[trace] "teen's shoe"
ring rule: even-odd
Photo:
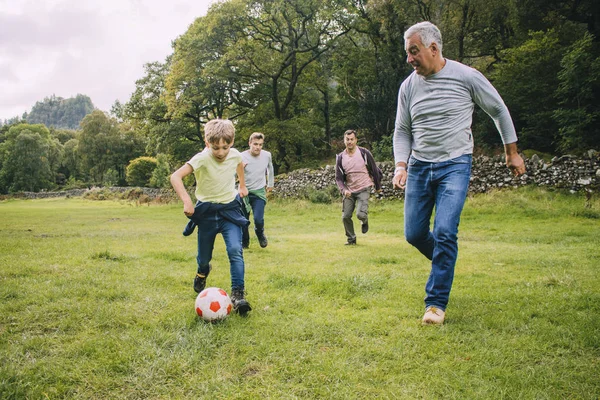
[[[366,234],[367,233],[369,228],[368,221],[367,221],[363,223],[361,229],[363,234]]]
[[[205,289],[206,285],[206,279],[212,268],[212,264],[209,264],[209,269],[208,273],[205,274],[201,273],[197,273],[195,279],[194,277],[194,282],[193,287],[195,292],[198,293]]]
[[[230,298],[232,302],[234,311],[242,316],[246,316],[248,312],[252,310],[251,306],[244,296],[244,289],[232,289]]]
[[[257,232],[257,235],[259,242],[261,248],[263,248],[267,247],[268,243],[267,237],[263,234],[265,233],[259,234]]]
[[[250,237],[249,232],[247,227],[244,227],[242,233],[242,246],[244,249],[248,249],[249,247],[250,241]]]
[[[422,325],[439,325],[443,324],[445,317],[445,311],[433,306],[428,306],[422,320]]]
[[[351,246],[356,245],[356,239],[348,239],[346,243],[344,244],[347,246]]]

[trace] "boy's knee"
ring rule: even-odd
[[[228,246],[227,247],[227,252],[229,256],[236,256],[242,254],[243,250],[241,241],[240,243],[231,244]]]

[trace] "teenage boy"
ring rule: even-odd
[[[242,152],[242,157],[244,165],[244,175],[249,194],[244,200],[248,207],[246,209],[250,208],[254,218],[254,229],[260,245],[263,248],[268,245],[268,241],[264,231],[264,213],[267,200],[267,193],[272,191],[274,184],[274,174],[271,153],[263,149],[264,141],[264,134],[256,132],[249,137],[249,150]],[[250,237],[248,227],[243,228],[242,244],[244,248],[248,248],[250,243]],[[245,217],[249,218],[249,211]]]

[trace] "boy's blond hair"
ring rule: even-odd
[[[211,144],[218,144],[222,139],[225,143],[229,144],[233,143],[235,136],[235,128],[233,124],[230,120],[224,119],[213,119],[206,124],[204,130],[205,141]]]
[[[253,132],[249,138],[249,142],[251,142],[254,140],[264,140],[264,134],[259,132]]]

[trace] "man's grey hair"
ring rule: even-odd
[[[437,26],[428,21],[423,21],[425,22],[420,22],[410,27],[406,30],[404,34],[404,38],[405,42],[413,35],[418,34],[420,38],[422,43],[425,47],[429,47],[434,41],[438,46],[441,55],[443,45],[441,33]]]

